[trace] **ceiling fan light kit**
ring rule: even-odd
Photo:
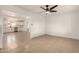
[[[46,10],[46,14],[49,14],[51,12],[47,11]]]
[[[57,12],[57,11],[53,9],[55,8],[59,5],[55,5],[50,8],[49,9],[49,5],[45,5],[45,7],[39,7],[42,8],[44,10],[45,10],[46,15],[52,12]]]

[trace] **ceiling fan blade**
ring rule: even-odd
[[[46,10],[45,8],[41,7],[39,8],[43,8],[41,9]]]
[[[53,11],[49,11],[52,12],[58,12],[55,10],[51,10]]]
[[[58,6],[59,5],[56,5],[52,7],[49,9],[51,10]]]

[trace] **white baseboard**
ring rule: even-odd
[[[66,34],[56,33],[46,32],[48,33],[42,33],[34,34],[30,37],[32,38],[36,37],[47,34],[53,36],[55,36],[67,38],[75,39],[79,40],[79,37],[75,37],[71,35]]]
[[[57,36],[62,37],[75,39],[79,40],[79,37],[73,37],[75,36],[65,34],[55,33],[47,32],[49,33],[45,33],[52,36]]]
[[[31,35],[31,38],[37,37],[45,34],[46,33],[37,33],[39,34],[35,34]]]

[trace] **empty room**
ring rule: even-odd
[[[79,22],[79,5],[0,5],[0,52],[3,53],[7,53],[5,52],[10,53],[79,53],[79,26],[78,28]]]

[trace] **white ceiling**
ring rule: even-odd
[[[40,6],[46,7],[43,5],[22,5],[18,6],[20,7],[27,10],[38,13],[45,11],[39,7],[42,7]],[[50,7],[54,6],[52,5],[48,6]]]
[[[45,7],[44,5],[15,5],[15,6],[13,5],[13,9],[12,6],[6,6],[3,8],[3,10],[8,9],[12,10],[13,12],[16,12],[19,13],[20,12],[20,13],[23,13],[24,15],[25,11],[27,11],[27,12],[34,12],[34,13],[43,14],[44,15],[45,14],[44,10],[40,8],[41,6]],[[56,13],[51,13],[51,14],[58,14],[59,13],[59,14],[61,13],[64,14],[64,13],[68,13],[71,12],[72,13],[72,12],[76,12],[79,13],[79,5],[58,5],[58,7],[55,8],[55,10],[57,10],[57,12]],[[51,8],[53,5],[50,5]],[[19,10],[19,8],[22,9],[22,10]],[[16,7],[19,7],[19,8],[16,8]],[[23,10],[26,10],[23,12]],[[3,6],[2,6],[3,7]],[[15,8],[14,8],[15,7]],[[44,12],[44,13],[43,13]]]
[[[40,7],[40,5],[25,5],[21,6],[21,7],[33,12],[38,12],[43,11]]]
[[[76,10],[79,10],[78,7],[79,9],[79,6],[77,5],[59,5],[59,6],[55,8],[58,12],[70,12]],[[21,5],[18,7],[20,7],[26,10],[33,12],[40,13],[44,11],[44,10],[39,7],[41,6],[46,7],[43,5]],[[50,5],[51,8],[53,5]]]

